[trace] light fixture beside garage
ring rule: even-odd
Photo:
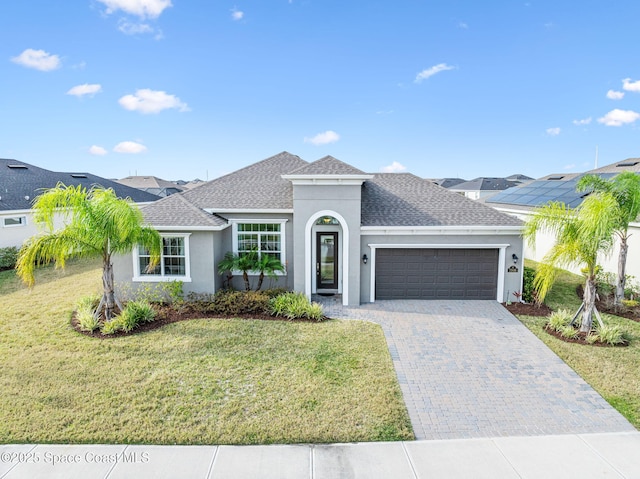
[[[517,264],[519,258],[518,257],[515,253],[513,254],[512,255],[513,263],[516,264]]]
[[[368,258],[366,254],[364,254],[362,258],[363,263],[366,265],[368,261]]]

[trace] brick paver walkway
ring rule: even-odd
[[[442,439],[555,434],[569,434],[634,431],[634,427],[501,305],[493,301],[381,301],[356,308],[345,308],[328,298],[324,298],[325,312],[329,317],[370,320],[382,326],[417,439]]]

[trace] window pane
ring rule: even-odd
[[[185,262],[184,258],[178,258],[173,257],[169,258],[164,258],[164,274],[170,276],[182,275],[183,277],[185,274]]]
[[[7,217],[9,218],[4,218],[4,225],[7,226],[15,226],[25,224],[25,217]]]
[[[149,270],[150,258],[147,256],[140,256],[139,261],[140,275],[160,275],[161,273],[160,265],[157,265],[154,269]]]

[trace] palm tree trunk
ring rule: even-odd
[[[248,291],[250,291],[251,287],[250,288],[250,283],[247,271],[243,271],[243,278],[245,286],[245,290]]]
[[[102,276],[103,288],[103,292],[105,303],[105,320],[108,321],[115,317],[115,309],[116,305],[114,284],[113,265],[112,266],[110,255],[103,255],[103,272]]]
[[[580,329],[580,332],[584,332],[588,333],[591,331],[593,319],[593,313],[595,308],[596,292],[596,287],[595,278],[592,276],[588,276],[585,283],[583,299],[584,305],[585,305],[582,317],[582,321]]]
[[[624,293],[626,281],[626,263],[628,251],[627,235],[620,236],[620,250],[618,258],[618,275],[615,294],[615,305],[616,309],[621,307],[624,297]]]
[[[260,273],[257,284],[256,291],[259,291],[261,288],[263,283],[264,277],[264,272],[260,272]]]

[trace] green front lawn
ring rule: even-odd
[[[547,318],[519,316],[520,320],[551,349],[583,378],[613,406],[629,420],[636,428],[640,429],[640,323],[608,314],[602,314],[605,323],[619,325],[634,338],[628,347],[598,347],[568,343],[557,339],[543,330]],[[576,287],[583,281],[583,277],[567,273],[563,273],[549,294],[545,302],[555,310],[562,308],[568,309],[573,312],[579,308],[581,302],[576,293]]]
[[[0,272],[0,387],[0,443],[106,443],[213,444],[316,443],[413,439],[412,430],[382,331],[376,324],[358,321],[331,321],[320,323],[248,320],[189,320],[130,337],[95,339],[77,334],[68,322],[76,298],[100,290],[100,270],[96,262],[70,264],[65,272],[48,268],[38,273],[36,285],[31,291],[21,286],[12,272]]]

